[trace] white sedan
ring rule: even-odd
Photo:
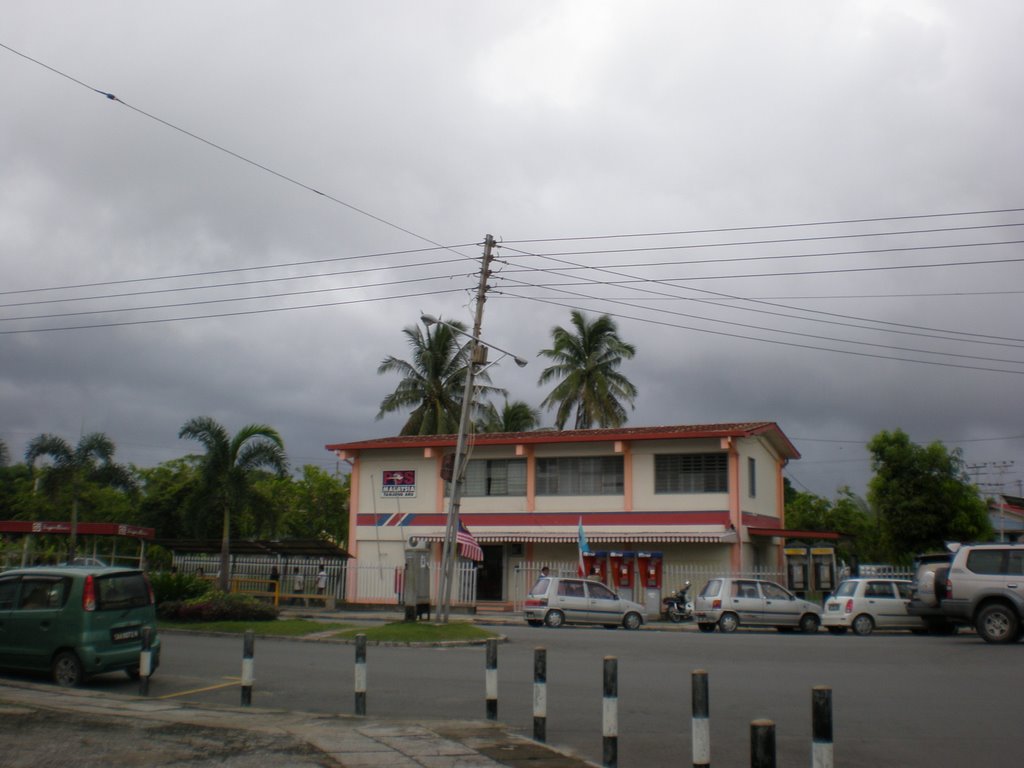
[[[909,614],[907,610],[911,595],[911,582],[906,579],[876,578],[849,578],[840,584],[834,594],[826,601],[822,622],[828,631],[834,634],[842,634],[851,628],[856,635],[869,635],[876,629],[925,630],[925,624],[921,618]]]

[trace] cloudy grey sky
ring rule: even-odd
[[[983,2],[430,2],[47,2],[7,0],[0,31],[0,347],[0,435],[16,458],[38,433],[107,432],[122,459],[147,467],[195,449],[176,434],[191,416],[211,415],[231,430],[261,421],[280,429],[294,463],[336,467],[324,444],[397,434],[404,418],[375,419],[380,400],[398,381],[375,373],[385,355],[407,356],[402,330],[425,312],[470,322],[482,241],[488,232],[501,242],[483,322],[484,339],[532,360],[522,371],[506,362],[492,369],[493,382],[537,406],[547,393],[536,384],[552,326],[567,324],[571,307],[612,314],[639,353],[623,370],[641,390],[630,425],[776,420],[804,456],[786,469],[797,487],[831,497],[842,484],[863,492],[870,468],[864,443],[880,430],[901,427],[920,443],[941,439],[1016,493],[1024,476],[1024,431],[1017,402],[1024,383],[1022,117],[1024,113],[1024,6],[1014,0]]]

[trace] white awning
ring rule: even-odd
[[[737,540],[736,531],[706,532],[630,531],[612,532],[593,531],[588,528],[586,534],[588,544],[592,550],[595,544],[603,544],[642,543],[646,544],[667,543],[702,543],[713,544],[732,543]],[[474,538],[481,544],[516,543],[521,542],[546,543],[576,543],[578,539],[578,532],[550,532],[495,530],[478,528],[472,531]],[[444,533],[434,534],[415,534],[418,538],[432,542],[444,541]]]

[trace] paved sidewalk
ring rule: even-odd
[[[0,683],[0,767],[5,768],[107,768],[112,765],[129,766],[261,768],[270,765],[280,768],[496,768],[588,768],[594,764],[505,731],[502,725],[481,721],[403,721],[307,713],[273,709],[193,705],[79,689],[64,689],[46,684],[6,680]]]

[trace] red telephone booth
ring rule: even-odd
[[[611,586],[623,599],[633,599],[635,568],[635,552],[609,552],[608,559],[612,579]]]
[[[607,552],[591,552],[583,553],[584,566],[586,570],[585,577],[607,584]]]
[[[655,589],[660,590],[662,586],[662,568],[663,562],[662,553],[658,552],[638,552],[637,556],[641,582],[641,586],[645,589]]]

